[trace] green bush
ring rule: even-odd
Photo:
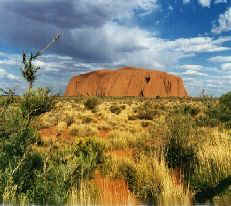
[[[67,124],[67,128],[68,127],[74,123],[74,119],[73,116],[66,116],[64,120],[64,122],[68,123]]]
[[[34,186],[37,171],[41,170],[43,166],[43,161],[41,157],[38,153],[32,151],[31,145],[36,143],[38,139],[37,135],[35,130],[29,126],[29,121],[23,117],[20,111],[8,109],[1,113],[0,130],[0,178],[1,176],[0,185],[0,202],[7,197],[11,199],[8,200],[16,200],[20,195],[25,194],[31,190]]]
[[[192,105],[187,104],[183,104],[183,105],[178,106],[180,105],[178,105],[174,107],[174,113],[187,115],[191,115],[193,117],[197,115],[200,111],[200,109]]]
[[[67,183],[70,187],[74,185],[80,186],[79,185],[81,180],[84,179],[88,179],[92,178],[93,172],[94,172],[96,168],[100,167],[100,165],[104,163],[104,153],[103,155],[104,146],[100,143],[91,138],[80,138],[77,143],[73,146],[73,162],[75,166],[75,168],[67,181]]]
[[[84,102],[85,109],[86,108],[90,110],[92,110],[96,109],[96,108],[100,103],[99,99],[96,97],[91,97],[87,99],[88,100]]]
[[[214,118],[210,118],[209,115],[207,115],[203,117],[202,116],[198,117],[195,121],[196,125],[200,127],[216,127],[218,126],[220,121],[219,120],[219,119],[212,117]]]
[[[104,162],[103,145],[91,138],[78,139],[77,143],[73,145],[60,148],[55,145],[56,144],[50,145],[47,152],[39,153],[33,150],[33,146],[41,141],[37,135],[37,131],[31,126],[31,119],[26,117],[26,115],[19,109],[9,107],[0,112],[0,202],[15,202],[16,205],[20,205],[22,201],[35,204],[50,204],[54,205],[58,204],[63,205],[66,201],[72,187],[79,189],[80,182],[85,179],[90,179],[94,173],[95,169]]]
[[[141,158],[141,160],[135,163],[135,162],[129,160],[125,161],[121,161],[119,165],[118,166],[118,177],[120,177],[124,178],[128,185],[129,190],[133,192],[138,198],[142,200],[145,204],[150,205],[157,205],[158,199],[159,201],[159,197],[164,191],[164,185],[163,180],[159,176],[164,174],[165,173],[160,174],[161,171],[158,168],[160,163],[149,157],[148,156],[148,160],[144,158]],[[163,179],[166,178],[162,176]]]
[[[197,164],[197,146],[191,139],[192,121],[188,118],[186,118],[178,116],[177,117],[169,120],[168,125],[167,138],[167,142],[164,149],[165,155],[165,159],[168,164],[168,167],[171,168],[176,169],[174,168],[179,168],[183,174],[186,181],[188,180],[188,179],[194,172],[195,165]]]
[[[128,120],[137,120],[139,118],[135,115],[129,115],[128,118]]]
[[[0,202],[5,201],[19,201],[22,196],[30,203],[41,204],[64,204],[68,197],[68,193],[72,187],[79,188],[80,184],[82,180],[91,178],[96,168],[104,162],[103,145],[91,138],[79,139],[77,143],[71,146],[59,148],[55,145],[51,145],[50,150],[46,153],[42,155],[32,150],[32,145],[36,143],[39,139],[35,130],[30,127],[28,120],[24,118],[20,112],[12,112],[10,111],[4,115],[1,115],[2,124],[0,124],[0,186]]]
[[[113,104],[110,108],[110,111],[113,113],[118,115],[121,111],[122,110],[120,106],[114,105]]]
[[[213,126],[217,126],[219,122],[224,123],[225,123],[225,126],[229,127],[229,123],[227,123],[231,121],[231,92],[227,92],[229,93],[225,94],[219,98],[219,102],[217,103],[216,103],[211,100],[206,102],[207,109],[205,113],[206,113],[207,117],[208,120],[205,122],[208,122],[208,124]],[[210,121],[211,119],[212,121]],[[210,123],[211,122],[211,124]]]
[[[137,182],[137,172],[135,167],[131,163],[124,161],[122,162],[121,162],[118,169],[119,171],[119,175],[123,177],[126,181],[128,184],[129,189],[134,192],[138,189],[136,188]]]
[[[94,120],[90,117],[83,117],[82,122],[82,123],[86,123],[87,124],[92,122]]]
[[[145,120],[153,120],[154,116],[158,114],[158,111],[154,109],[151,103],[152,102],[147,101],[145,102],[140,106],[138,107],[133,111],[137,114],[135,115],[138,119]]]
[[[199,108],[194,107],[190,105],[185,105],[184,108],[184,113],[186,114],[190,114],[191,116],[195,116],[200,112]]]
[[[5,112],[1,115],[0,128],[0,140],[1,148],[0,146],[1,151],[0,155],[1,155],[0,161],[4,161],[5,160],[7,165],[11,164],[13,167],[17,161],[15,160],[22,158],[28,146],[36,142],[37,140],[36,132],[33,128],[29,127],[29,123],[28,120],[24,119],[20,112],[18,111],[14,111],[10,110]],[[0,168],[5,164],[1,163]]]
[[[11,104],[16,102],[16,100],[15,91],[12,89],[7,89],[5,90],[0,88],[0,90],[4,96],[1,96],[0,94],[0,106],[2,106],[6,107]]]
[[[48,89],[43,89],[42,88],[35,90],[31,90],[24,94],[20,102],[19,107],[21,110],[24,117],[32,116],[36,116],[49,111],[53,108],[55,99],[50,94],[50,90]]]
[[[220,106],[221,106],[226,110],[231,110],[231,92],[229,92],[223,95],[219,98],[219,102]]]

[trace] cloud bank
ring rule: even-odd
[[[118,0],[36,0],[23,0],[19,1],[11,0],[2,0],[0,3],[0,29],[1,35],[0,46],[4,47],[7,42],[7,47],[16,49],[16,51],[10,51],[0,52],[0,87],[19,86],[21,92],[26,88],[26,83],[22,78],[20,73],[21,59],[20,53],[24,50],[27,52],[34,52],[43,47],[48,43],[55,33],[62,31],[64,33],[63,37],[41,57],[34,63],[41,67],[38,80],[35,82],[35,86],[49,86],[63,91],[70,78],[74,75],[103,68],[112,68],[124,66],[133,66],[166,71],[177,74],[185,79],[188,88],[193,94],[195,88],[194,83],[199,84],[195,81],[207,82],[204,78],[209,75],[205,72],[211,69],[200,65],[187,64],[181,65],[181,61],[198,55],[229,51],[230,47],[225,46],[226,42],[231,41],[231,37],[222,37],[214,38],[210,36],[193,37],[189,38],[164,39],[157,35],[158,32],[146,30],[136,24],[137,18],[149,15],[159,11],[161,6],[158,0],[134,0],[130,1]],[[229,24],[229,14],[220,14],[217,26],[213,26],[213,32],[218,33],[224,31]],[[210,7],[212,0],[200,0],[199,3],[204,7]],[[219,61],[218,56],[210,59],[209,62]],[[182,0],[185,4],[190,2],[190,0]],[[196,75],[197,80],[193,79]]]

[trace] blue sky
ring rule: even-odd
[[[231,0],[99,0],[0,0],[0,88],[15,88],[19,94],[27,88],[27,83],[22,77],[20,71],[22,64],[21,54],[23,50],[27,52],[35,52],[45,46],[57,32],[63,32],[63,36],[53,47],[49,49],[34,63],[41,67],[38,78],[35,83],[35,87],[49,87],[57,91],[63,92],[68,82],[72,76],[91,71],[106,68],[111,69],[123,66],[132,66],[163,71],[180,76],[184,81],[186,88],[190,96],[199,96],[204,88],[207,95],[219,96],[231,90]]]

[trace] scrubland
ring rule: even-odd
[[[0,97],[0,202],[25,205],[32,203],[39,204],[92,205],[134,205],[138,204],[169,205],[191,205],[195,202],[215,201],[231,194],[229,190],[231,171],[231,94],[229,93],[219,98],[204,97],[198,98],[178,98],[174,97],[164,98],[118,97],[60,97],[51,95],[47,89],[37,89],[26,93],[19,97],[12,96]]]

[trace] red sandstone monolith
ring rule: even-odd
[[[124,67],[116,70],[99,70],[91,72],[77,76],[72,77],[70,81],[67,86],[64,96],[124,96],[139,96],[150,97],[161,96],[165,97],[170,96],[186,97],[188,95],[184,87],[183,79],[174,75],[159,71],[146,69],[128,67]]]

